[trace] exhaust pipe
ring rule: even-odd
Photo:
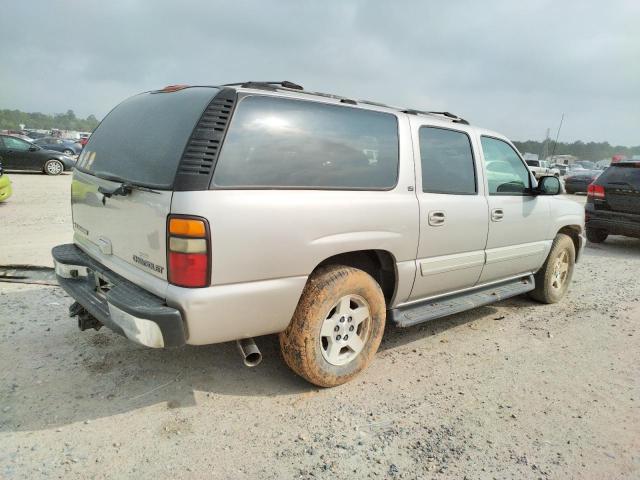
[[[262,355],[255,342],[253,338],[247,338],[245,339],[237,340],[238,349],[243,359],[244,364],[248,367],[254,367],[258,365],[262,360]]]

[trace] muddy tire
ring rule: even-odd
[[[311,383],[323,387],[333,387],[349,381],[368,366],[378,349],[384,331],[386,316],[386,307],[383,293],[378,283],[368,273],[355,268],[337,265],[319,269],[308,280],[290,324],[279,336],[282,355],[287,365],[296,373]]]
[[[586,236],[589,241],[593,243],[601,243],[606,240],[608,236],[608,231],[601,229],[597,229],[586,227]]]
[[[556,303],[562,299],[566,293],[572,277],[575,263],[575,247],[573,241],[568,235],[562,234],[558,234],[554,240],[549,254],[543,266],[535,275],[536,288],[530,293],[530,297],[540,302],[549,304]]]

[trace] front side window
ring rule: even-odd
[[[224,188],[279,188],[360,189],[376,190],[393,188],[397,182],[398,170],[398,129],[396,116],[386,113],[314,102],[263,96],[248,96],[239,103],[228,131],[214,173],[212,186]]]
[[[482,136],[481,141],[486,169],[490,195],[524,195],[530,187],[530,172],[512,147],[507,142],[490,137]]]
[[[11,150],[20,151],[27,151],[31,145],[29,143],[17,138],[8,136],[4,138],[4,143],[6,148]]]
[[[419,136],[422,176],[422,186],[423,192],[432,193],[455,194],[476,194],[477,190],[474,162],[470,140],[467,134],[463,132],[433,127],[420,127]]]

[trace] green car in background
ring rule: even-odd
[[[2,165],[0,162],[0,202],[4,201],[9,198],[12,194],[11,182],[8,177],[3,171]]]

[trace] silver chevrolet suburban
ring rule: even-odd
[[[398,108],[372,102],[310,92],[291,82],[251,82],[219,86],[171,86],[131,97],[114,108],[92,134],[77,163],[72,182],[73,244],[59,245],[52,250],[58,282],[77,301],[69,308],[82,330],[104,326],[150,348],[209,344],[236,340],[248,366],[259,363],[261,355],[252,337],[278,333],[283,359],[298,374],[318,386],[335,386],[350,380],[373,360],[388,320],[399,327],[407,327],[527,292],[537,302],[557,303],[567,291],[576,261],[585,243],[582,207],[562,197],[558,178],[544,176],[538,184],[513,145],[503,135],[470,125],[455,114]]]

